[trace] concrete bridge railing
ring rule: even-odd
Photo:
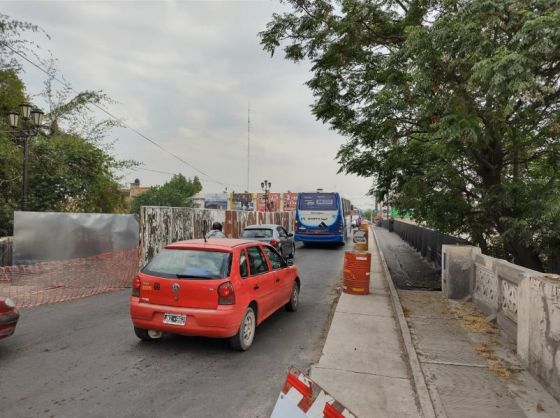
[[[477,307],[496,321],[497,325],[517,345],[517,353],[523,364],[532,374],[546,386],[554,397],[560,401],[560,276],[546,274],[515,265],[506,261],[483,255],[478,247],[466,246],[444,245],[442,251],[442,293],[450,299],[461,299],[470,297]]]

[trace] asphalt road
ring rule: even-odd
[[[178,336],[169,336],[157,342],[140,342],[134,335],[128,313],[128,290],[91,297],[86,299],[23,310],[15,335],[0,341],[0,417],[269,417],[282,387],[287,369],[292,365],[306,371],[318,361],[330,322],[332,308],[341,280],[344,248],[316,248],[298,247],[295,260],[302,277],[301,303],[297,313],[279,311],[258,327],[254,343],[249,351],[242,353],[232,351],[225,340]]]

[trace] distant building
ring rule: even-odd
[[[205,199],[204,194],[200,193],[198,193],[192,197],[193,207],[196,208],[204,208],[205,204]]]
[[[221,209],[223,210],[228,209],[228,193],[208,193],[204,195],[204,208],[209,209]]]
[[[150,189],[150,187],[140,186],[140,179],[135,179],[134,183],[130,183],[130,188],[121,188],[121,193],[124,199],[125,205],[130,205],[134,197],[143,193]]]

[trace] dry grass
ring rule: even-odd
[[[462,327],[466,330],[471,332],[475,332],[489,334],[496,334],[497,330],[495,326],[491,322],[487,321],[485,317],[481,314],[477,313],[473,313],[462,316]]]
[[[511,368],[508,364],[502,360],[496,357],[495,353],[492,347],[485,343],[474,344],[474,349],[482,355],[487,361],[489,370],[495,373],[499,376],[504,379],[510,379],[514,377],[515,370]]]
[[[498,332],[496,327],[494,324],[487,320],[485,316],[474,308],[471,304],[463,303],[451,308],[451,313],[455,315],[461,321],[461,325],[466,331],[484,334],[497,334]]]

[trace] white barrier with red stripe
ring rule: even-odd
[[[290,368],[283,388],[280,394],[270,418],[302,418],[306,417],[325,418],[358,418],[350,411],[297,368]]]

